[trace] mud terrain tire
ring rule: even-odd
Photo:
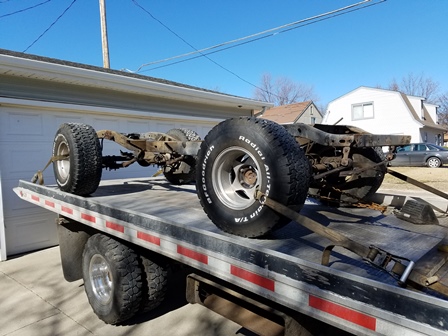
[[[109,324],[117,324],[130,318],[139,310],[142,298],[142,271],[139,257],[133,250],[114,239],[102,234],[95,234],[89,238],[85,246],[82,258],[82,266],[85,291],[87,295],[89,302],[95,313],[100,319]]]
[[[53,146],[53,156],[67,156],[67,158],[53,162],[53,168],[55,177],[57,184],[62,191],[82,196],[88,195],[92,193],[97,189],[101,179],[102,169],[102,153],[99,141],[96,132],[91,126],[79,123],[65,123],[60,126],[55,136]]]
[[[169,276],[169,270],[170,270],[168,262],[159,256],[154,255],[146,256],[141,255],[141,260],[143,269],[144,281],[144,288],[140,312],[146,313],[158,307],[163,301],[166,295]]]

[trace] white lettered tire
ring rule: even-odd
[[[261,204],[254,198],[255,191],[259,190],[271,198],[298,211],[303,204],[307,195],[310,177],[310,170],[309,163],[303,152],[293,137],[281,126],[273,122],[258,118],[242,117],[224,121],[211,130],[204,140],[199,151],[196,181],[198,196],[202,206],[210,219],[222,230],[234,234],[246,237],[259,237],[288,223],[289,220],[268,207]]]

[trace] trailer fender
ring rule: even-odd
[[[71,282],[78,280],[82,278],[82,254],[86,243],[91,234],[90,232],[86,232],[87,227],[73,220],[63,217],[59,217],[57,220],[57,227],[61,260],[64,277],[66,281]]]

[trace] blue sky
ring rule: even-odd
[[[410,73],[423,74],[438,82],[443,92],[448,90],[448,0],[390,0],[383,2],[372,0],[375,5],[359,10],[209,55],[213,62],[203,57],[156,69],[149,67],[143,68],[143,74],[245,97],[253,97],[254,87],[250,84],[259,85],[262,74],[269,73],[274,77],[285,76],[296,82],[312,86],[319,97],[318,105],[322,105],[360,86],[387,86],[393,78],[399,80]],[[201,49],[340,8],[362,0],[300,0],[270,1],[264,0],[190,1],[158,1],[136,0],[142,7],[197,49]],[[33,9],[12,15],[8,14],[39,4],[46,0],[0,0],[0,48],[29,53],[102,67],[102,59],[98,0],[60,0],[49,1]],[[193,49],[141,9],[131,0],[106,0],[111,68],[137,70],[142,64],[189,52]],[[70,8],[34,45],[30,46],[71,4]]]

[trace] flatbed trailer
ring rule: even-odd
[[[193,268],[196,274],[189,277],[186,296],[191,303],[200,303],[230,318],[236,307],[242,307],[233,319],[245,327],[261,335],[283,335],[314,334],[309,326],[323,323],[355,335],[444,335],[448,333],[448,301],[446,297],[429,289],[418,291],[401,287],[393,277],[344,248],[334,247],[328,267],[321,265],[322,253],[331,241],[293,222],[263,238],[251,239],[228,234],[218,229],[203,211],[193,185],[174,186],[161,177],[102,181],[95,193],[86,198],[61,191],[55,186],[42,186],[21,180],[15,191],[20,198],[57,214],[63,270],[66,280],[73,281],[81,278],[81,256],[85,238],[75,239],[79,231],[88,236],[99,233],[112,237],[139,250],[148,250]],[[349,238],[368,246],[372,244],[393,254],[417,261],[443,241],[447,232],[442,220],[439,225],[417,225],[371,209],[351,208],[333,208],[307,201],[300,212],[328,228],[342,232]],[[264,322],[257,325],[255,316],[263,316]],[[311,324],[303,321],[311,319]]]

